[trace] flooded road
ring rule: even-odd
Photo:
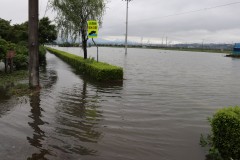
[[[124,82],[119,84],[104,84],[98,83],[78,73],[68,65],[53,55],[48,53],[46,69],[42,71],[41,81],[43,88],[40,93],[18,99],[5,96],[1,96],[0,107],[0,160],[40,160],[44,159],[55,160],[171,160],[205,160],[205,151],[199,145],[200,134],[210,132],[207,117],[211,116],[216,110],[225,106],[240,105],[240,60],[223,57],[223,54],[185,52],[139,49],[129,49],[129,53],[125,56],[124,49],[118,48],[100,48],[99,60],[124,67]],[[82,51],[78,48],[60,48],[63,50],[82,56]],[[89,51],[91,57],[95,57],[96,48],[92,47]]]

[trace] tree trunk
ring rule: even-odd
[[[87,42],[88,41],[84,40],[83,39],[82,44],[84,55],[84,59],[87,59]]]
[[[88,40],[86,35],[86,31],[84,30],[82,30],[82,47],[84,54],[84,59],[87,59],[87,40]]]
[[[32,88],[39,88],[39,52],[38,33],[38,0],[29,0],[29,86]]]

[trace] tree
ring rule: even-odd
[[[7,41],[11,41],[13,43],[17,43],[21,41],[27,41],[28,36],[27,27],[27,22],[20,24],[16,24],[12,26],[10,23],[12,22],[10,21],[8,21],[0,18],[0,36],[1,38],[6,40]]]
[[[87,21],[90,20],[97,20],[101,26],[102,21],[102,17],[104,13],[106,4],[104,0],[51,0],[51,2],[53,9],[57,11],[57,16],[56,20],[61,37],[65,37],[63,38],[67,39],[70,37],[76,40],[78,36],[81,37],[82,43],[82,47],[84,54],[84,59],[87,59],[87,39],[88,41],[87,32]]]
[[[11,27],[10,22],[12,21],[7,21],[3,19],[0,18],[0,38],[4,39],[8,41],[9,41],[9,35],[11,31],[10,32]]]
[[[57,39],[57,33],[56,26],[52,24],[51,23],[51,22],[48,17],[46,17],[42,18],[39,22],[39,43],[41,44],[50,43]]]
[[[0,61],[4,59],[5,59],[7,50],[7,46],[8,44],[6,40],[5,42],[5,40],[0,38]]]
[[[23,41],[26,42],[27,42],[28,38],[28,22],[25,22],[21,24],[16,24],[11,27],[10,41],[14,43],[18,43]]]

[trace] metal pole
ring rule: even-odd
[[[129,1],[132,1],[130,0],[126,0],[127,2],[126,15],[126,29],[125,42],[125,54],[127,54],[127,50],[128,44],[127,45],[128,31],[128,5]]]
[[[93,38],[92,39],[93,42],[97,48],[97,63],[98,61],[98,47]]]
[[[168,45],[168,37],[166,37],[166,48]]]
[[[28,41],[29,49],[29,83],[30,87],[36,88],[39,87],[39,52],[38,33],[38,6],[39,1],[37,0],[30,0],[28,1],[29,5],[29,31],[28,29],[29,35]]]

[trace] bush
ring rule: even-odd
[[[40,46],[39,49],[39,60],[40,64],[46,63],[46,50],[44,46]]]
[[[54,54],[66,62],[71,65],[78,70],[82,72],[99,81],[119,80],[121,80],[123,79],[123,69],[120,67],[115,66],[107,64],[108,63],[96,62],[95,60],[91,59],[85,60],[81,57],[65,52],[50,48],[47,48],[47,50]]]
[[[17,44],[17,45],[24,46],[27,48],[28,46],[28,42],[26,41],[19,41]]]
[[[14,43],[9,42],[7,46],[7,50],[13,50],[11,49],[15,50],[16,48],[16,44]]]
[[[27,69],[28,65],[28,61],[29,53],[28,49],[25,45],[21,45],[17,44],[19,45],[15,45],[14,49],[16,52],[16,54],[14,58],[14,64],[17,70],[22,69]],[[39,63],[42,64],[46,62],[46,49],[42,46],[40,46],[39,49]],[[12,45],[13,47],[13,44]]]
[[[28,56],[28,48],[26,46],[22,45],[16,45],[14,49],[16,53],[17,56],[19,54]]]
[[[240,159],[240,107],[236,106],[237,107],[230,107],[219,110],[216,114],[214,114],[212,119],[209,120],[212,128],[212,132],[205,141],[205,144],[209,144],[211,148],[210,152],[211,151],[214,150],[220,154],[223,159],[231,159],[229,158],[236,159]]]
[[[240,108],[238,107],[228,107],[230,108],[225,108],[221,110],[220,110],[214,115],[212,121],[211,119],[211,124],[213,136],[213,145],[218,149],[220,153],[223,158],[228,158],[230,157],[234,159],[239,159],[240,157]]]
[[[23,54],[16,54],[16,56],[14,58],[14,64],[17,70],[18,69],[27,69],[28,65],[28,56]]]
[[[7,41],[4,40],[0,38],[0,60],[4,59],[5,55],[7,51],[7,45],[8,45]]]

